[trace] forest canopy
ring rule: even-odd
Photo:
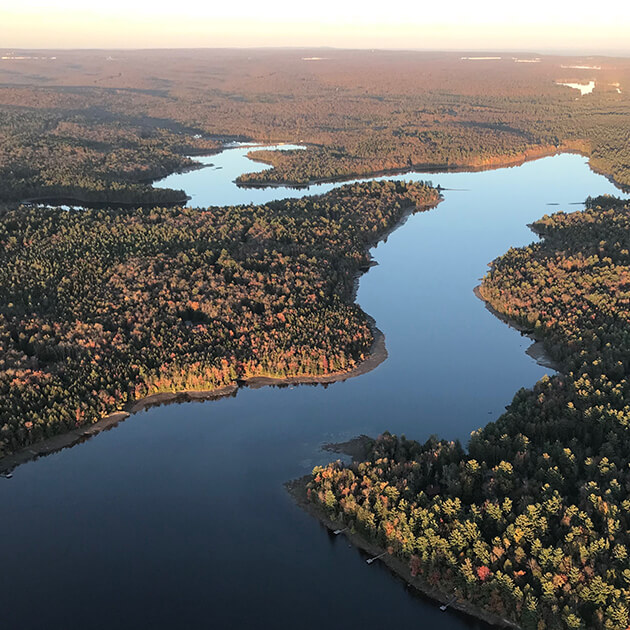
[[[343,186],[323,196],[280,201],[261,206],[237,206],[205,209],[179,208],[72,210],[21,207],[0,213],[0,454],[7,454],[38,441],[90,423],[152,393],[194,390],[211,390],[253,376],[278,377],[343,373],[362,361],[370,351],[373,338],[366,316],[354,302],[354,275],[369,265],[368,249],[407,213],[439,202],[439,192],[425,183],[373,182]]]

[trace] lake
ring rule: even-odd
[[[556,83],[559,85],[568,87],[579,90],[581,96],[583,96],[590,93],[594,91],[595,85],[595,81],[592,80],[586,83]]]
[[[2,624],[6,630],[57,629],[289,628],[294,629],[407,627],[456,630],[483,626],[454,612],[441,613],[436,604],[415,594],[377,562],[372,565],[341,536],[335,537],[294,504],[282,484],[337,456],[321,451],[321,444],[389,430],[423,441],[433,434],[466,441],[471,431],[498,417],[520,387],[530,387],[548,371],[525,353],[530,341],[491,315],[472,293],[489,262],[512,246],[527,244],[535,238],[526,224],[553,210],[576,210],[588,195],[618,192],[607,179],[592,172],[583,157],[563,154],[511,168],[473,173],[411,174],[399,178],[430,180],[446,189],[443,202],[431,211],[418,213],[371,251],[379,264],[361,278],[357,300],[385,334],[389,358],[372,373],[331,385],[242,389],[231,399],[153,407],[84,443],[17,468],[12,479],[0,479],[1,533],[0,541]],[[263,167],[246,160],[247,148],[237,147],[202,160],[214,166],[168,177],[159,184],[187,190],[194,205],[258,202],[330,190],[332,183],[306,189],[238,189],[232,182],[239,173]]]

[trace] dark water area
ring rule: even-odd
[[[466,441],[472,431],[498,417],[520,387],[529,387],[549,371],[524,353],[531,342],[490,314],[472,292],[490,261],[508,249],[536,240],[526,225],[547,212],[579,208],[570,204],[601,193],[617,193],[611,183],[590,171],[584,158],[565,154],[507,169],[486,172],[408,175],[402,179],[429,179],[447,189],[437,209],[415,215],[371,252],[379,264],[361,278],[357,300],[385,334],[389,358],[372,373],[331,385],[240,389],[235,397],[201,403],[183,403],[149,409],[82,444],[17,468],[12,479],[0,479],[0,541],[2,629],[287,628],[295,629],[407,627],[454,630],[484,626],[454,612],[441,613],[436,604],[413,593],[378,562],[371,564],[341,536],[335,537],[294,504],[283,483],[311,471],[312,467],[337,457],[320,449],[322,444],[387,430],[423,441],[433,434]],[[185,189],[195,205],[257,202],[329,190],[333,185],[317,185],[306,191],[238,189],[231,180],[254,165],[243,157],[248,149],[238,148],[207,158],[214,166],[167,178],[162,185]]]

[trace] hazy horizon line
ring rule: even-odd
[[[28,46],[22,47],[10,46],[0,47],[1,51],[54,51],[73,52],[106,51],[128,51],[132,52],[151,51],[219,50],[319,50],[342,51],[387,52],[437,52],[446,53],[481,52],[499,54],[514,54],[521,53],[554,56],[597,56],[630,57],[630,46],[626,49],[609,49],[595,50],[591,49],[539,48],[534,49],[524,48],[504,49],[477,47],[447,48],[425,47],[385,47],[363,46],[297,45],[258,45],[254,46],[240,45],[230,46],[175,46],[153,47],[149,46],[131,47],[36,47]]]

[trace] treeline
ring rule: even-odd
[[[408,211],[439,202],[439,193],[427,183],[375,182],[341,187],[324,196],[277,202],[266,205],[200,209],[72,210],[21,207],[0,213],[0,454],[6,454],[39,440],[94,421],[151,393],[212,389],[252,376],[292,376],[329,374],[349,370],[368,355],[374,339],[365,315],[354,302],[354,275],[369,263],[368,248]]]
[[[365,461],[316,468],[308,485],[309,499],[326,513],[408,562],[410,572],[428,583],[527,629],[579,628],[625,630],[630,624],[630,383],[630,205],[609,197],[590,199],[586,211],[542,217],[533,227],[544,239],[526,248],[513,249],[496,261],[480,287],[483,298],[500,313],[528,329],[544,342],[548,354],[563,366],[563,374],[541,379],[532,390],[520,390],[503,416],[472,435],[467,451],[458,443],[431,439],[423,445],[387,433],[374,442]]]
[[[142,126],[103,115],[37,109],[33,110],[0,106],[0,201],[35,199],[73,199],[86,202],[134,204],[169,204],[184,203],[186,199],[185,191],[155,188],[149,183],[181,169],[193,167],[194,162],[182,154],[216,150],[218,143],[156,126],[148,118]]]
[[[337,179],[382,171],[405,170],[481,169],[517,163],[521,160],[534,158],[563,151],[577,151],[590,157],[592,167],[610,176],[620,185],[630,186],[630,104],[619,103],[615,94],[605,92],[581,101],[565,100],[564,94],[549,96],[544,99],[504,99],[488,95],[462,96],[447,109],[446,102],[429,121],[423,115],[413,116],[408,111],[393,113],[386,124],[374,128],[367,120],[352,132],[342,131],[329,144],[309,147],[302,151],[254,152],[252,156],[274,166],[271,170],[241,175],[237,180],[243,184],[286,183],[303,185],[313,180]],[[419,95],[414,98],[413,110],[423,110],[427,100],[433,100],[435,95]]]

